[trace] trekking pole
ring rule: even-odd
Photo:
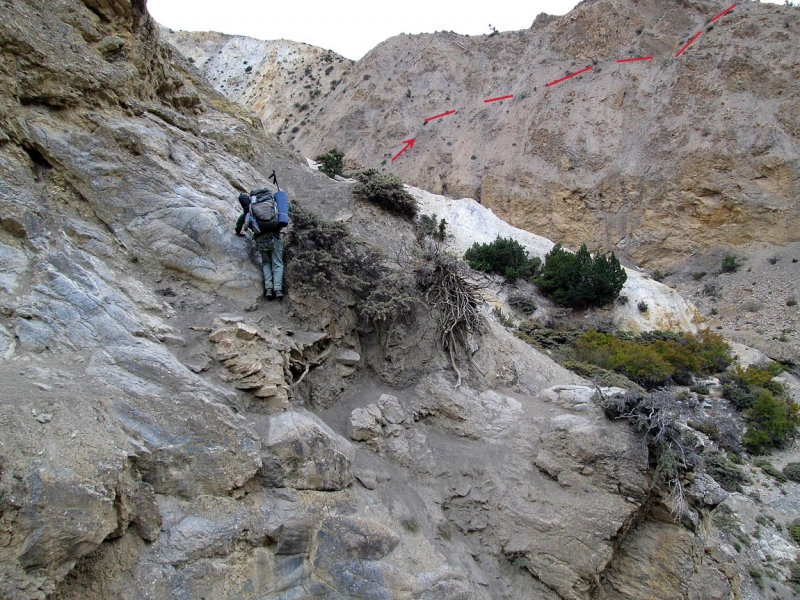
[[[279,192],[280,188],[278,183],[276,173],[274,169],[268,179],[271,179],[276,186]]]

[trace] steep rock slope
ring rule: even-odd
[[[414,36],[402,35],[385,41],[354,65],[335,63],[326,78],[312,60],[278,64],[247,80],[237,94],[258,112],[269,129],[310,157],[338,146],[355,165],[380,166],[418,187],[446,195],[476,197],[514,225],[575,247],[584,242],[597,249],[618,249],[640,264],[663,268],[715,247],[761,242],[781,245],[798,239],[799,155],[797,114],[800,10],[745,1],[712,23],[728,5],[708,1],[602,0],[582,3],[565,17],[538,16],[530,30],[478,37],[459,36],[451,32]],[[234,56],[248,43],[262,55],[272,41],[254,45],[239,38],[214,37],[216,51]],[[194,34],[175,34],[171,39],[200,64],[211,49],[199,50]],[[415,146],[393,162],[405,140],[414,138]],[[546,85],[587,67],[594,68],[553,86]],[[653,60],[621,63],[616,60],[650,56]],[[702,35],[678,57],[678,53],[699,31]],[[486,104],[485,100],[513,94],[513,98]],[[424,123],[451,110],[455,113]]]
[[[658,531],[673,534],[669,544],[646,544],[653,514],[669,514],[668,501],[650,487],[652,472],[642,443],[625,424],[604,419],[584,381],[517,339],[488,316],[484,334],[459,362],[465,381],[454,389],[449,358],[436,346],[432,316],[423,305],[381,335],[358,318],[356,302],[342,293],[316,299],[290,287],[287,305],[259,303],[259,273],[246,241],[232,236],[236,193],[263,182],[274,168],[296,205],[348,223],[361,244],[378,243],[389,255],[399,254],[415,236],[411,225],[352,198],[352,183],[334,182],[315,172],[261,129],[255,116],[215,93],[188,62],[171,55],[140,0],[65,0],[56,3],[16,0],[4,3],[0,42],[0,323],[0,596],[11,599],[190,598],[584,598],[606,587],[637,597],[628,580],[631,559],[622,551],[628,538],[650,555],[648,581],[671,569],[698,575],[657,584],[664,597],[729,596],[743,588],[723,540],[704,533],[708,510],[725,495],[693,487],[692,524],[658,523]]]

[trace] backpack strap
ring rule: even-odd
[[[245,229],[249,227],[259,234],[261,233],[257,220],[252,213],[252,202],[248,210],[247,215],[245,219]]]

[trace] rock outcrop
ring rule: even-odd
[[[662,574],[685,573],[702,546],[700,523],[666,523],[663,502],[651,489],[652,471],[644,445],[625,423],[604,419],[584,381],[491,321],[463,363],[464,381],[455,389],[446,356],[436,344],[425,308],[388,332],[359,321],[355,305],[306,296],[290,281],[285,304],[259,302],[260,273],[248,242],[233,235],[236,194],[266,180],[274,168],[296,206],[348,222],[363,244],[379,243],[389,254],[414,239],[413,225],[352,199],[351,184],[335,182],[314,171],[262,129],[256,116],[215,92],[194,67],[164,44],[142,0],[16,0],[4,3],[0,34],[0,379],[0,596],[9,600],[147,598],[585,598],[602,592],[636,597],[630,575],[639,554],[652,557],[645,581],[660,582]],[[693,589],[739,593],[738,571],[719,553],[693,564]],[[691,496],[704,511],[722,497],[709,483]],[[652,584],[654,590],[683,592],[687,587]]]

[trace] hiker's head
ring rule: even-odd
[[[238,200],[242,208],[246,210],[249,206],[251,200],[249,195],[245,193],[241,193],[238,198]]]

